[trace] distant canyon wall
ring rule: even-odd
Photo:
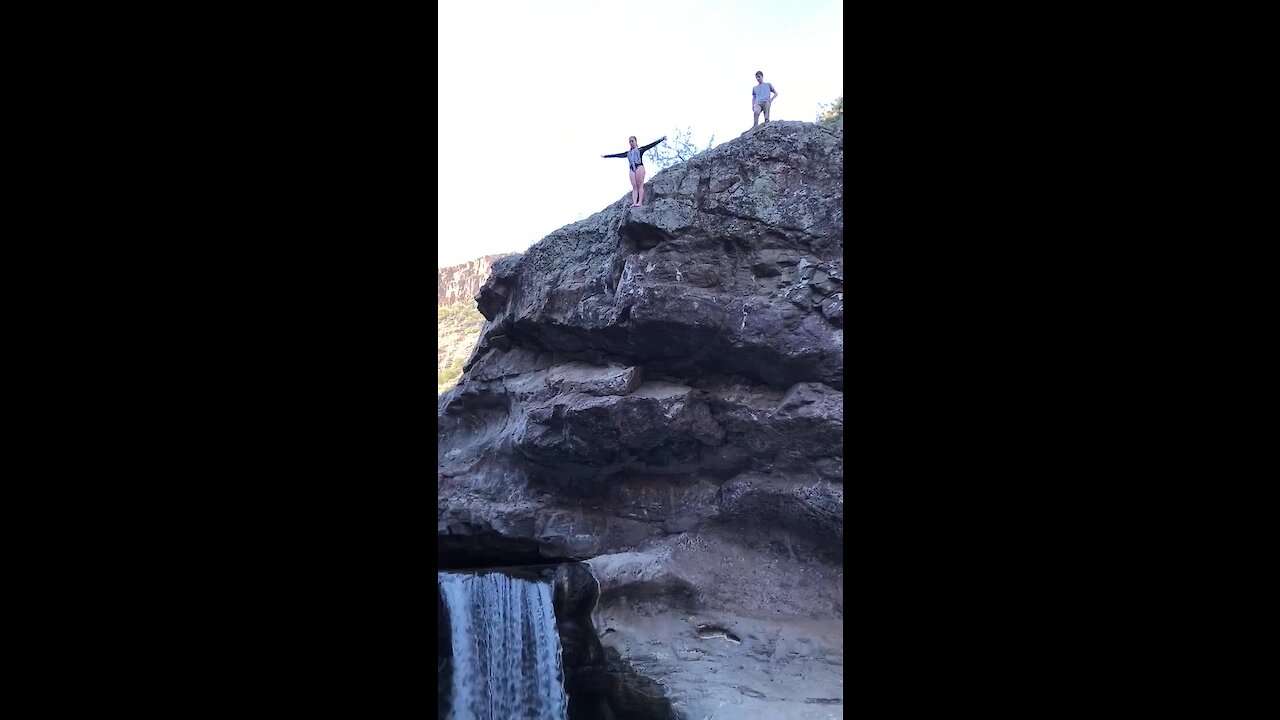
[[[460,264],[438,269],[438,306],[457,304],[465,302],[474,304],[474,299],[487,280],[493,263],[508,254],[495,254],[485,256]]]

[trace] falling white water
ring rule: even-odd
[[[550,585],[515,578],[496,572],[481,574],[439,573],[439,581],[449,616],[452,647],[452,705],[448,720],[566,720],[567,700],[563,685],[561,650],[552,605]]]

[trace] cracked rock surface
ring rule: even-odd
[[[526,252],[498,260],[475,301],[487,321],[457,388],[438,398],[438,531],[442,566],[459,567],[565,559],[585,559],[601,588],[591,622],[611,662],[627,664],[643,678],[612,693],[609,710],[615,717],[843,718],[843,264],[842,129],[780,120],[763,126],[652,178],[643,208],[630,208],[630,193],[598,214],[554,232]]]

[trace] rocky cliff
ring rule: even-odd
[[[589,630],[604,648],[587,667],[574,669],[575,692],[600,695],[592,717],[842,718],[843,684],[843,153],[841,128],[774,121],[654,177],[646,191],[646,206],[631,209],[629,193],[598,214],[554,232],[524,253],[497,261],[477,300],[486,322],[458,387],[439,397],[439,564],[445,568],[526,564],[558,559],[582,559],[599,585]]]
[[[474,302],[475,296],[488,278],[493,262],[509,256],[507,254],[496,254],[484,256],[461,264],[438,269],[438,306],[460,303],[470,304]]]
[[[475,296],[488,278],[492,263],[508,254],[485,256],[462,264],[438,269],[438,304],[437,327],[438,368],[438,394],[453,387],[459,378],[463,365],[474,347],[484,319],[475,306]]]

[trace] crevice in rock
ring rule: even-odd
[[[607,695],[609,706],[619,720],[677,720],[677,715],[663,687],[655,681],[635,671],[631,664],[613,647],[604,649],[607,672]]]
[[[437,536],[437,570],[442,572],[454,570],[471,570],[485,568],[508,568],[522,566],[545,566],[549,564],[576,561],[580,558],[549,555],[545,554],[543,546],[535,540],[508,537],[495,533],[479,533],[475,534],[442,534]]]
[[[600,584],[587,563],[575,563],[562,566],[556,577],[557,617],[565,616],[559,631],[565,645],[566,690],[570,697],[569,720],[677,720],[678,716],[663,687],[652,679],[641,674],[615,648],[603,646],[590,617],[601,599]]]
[[[712,623],[699,624],[695,629],[695,633],[698,638],[705,640],[718,638],[722,638],[732,643],[741,644],[741,638],[726,628],[720,625]]]
[[[645,250],[655,247],[661,243],[671,239],[670,234],[663,230],[649,223],[637,221],[633,221],[623,225],[620,229],[620,233],[631,240],[638,249]]]

